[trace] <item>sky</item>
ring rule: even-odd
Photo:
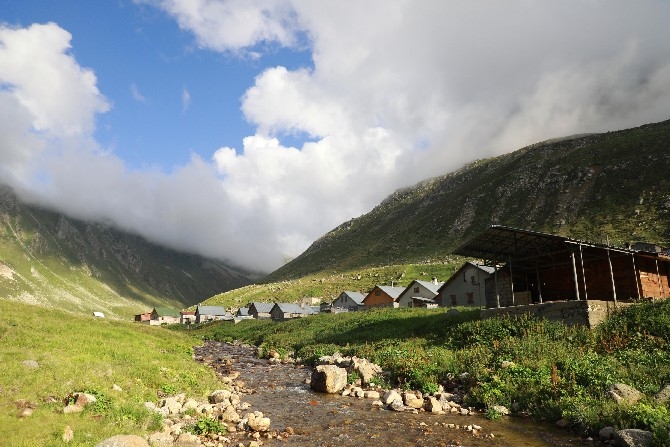
[[[542,140],[574,134],[622,129],[670,119],[670,3],[666,0],[507,0],[119,0],[0,0],[0,183],[12,186],[23,199],[79,218],[106,223],[176,249],[202,254],[254,271],[269,272],[304,251],[316,239],[343,222],[366,213],[396,189],[455,170],[472,160],[503,154]]]

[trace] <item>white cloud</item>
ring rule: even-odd
[[[132,82],[131,87],[131,94],[134,100],[141,103],[146,103],[146,99],[140,92],[136,84]]]
[[[185,88],[183,88],[181,97],[182,103],[182,112],[186,112],[190,106],[191,100],[191,96],[189,91]]]
[[[110,107],[95,85],[95,76],[68,56],[69,34],[51,23],[18,30],[1,28],[0,67],[0,119],[1,160],[0,173],[47,201],[63,204],[74,215],[114,220],[118,225],[170,245],[236,261],[240,265],[271,270],[286,256],[296,256],[313,240],[340,223],[371,208],[398,187],[453,170],[471,159],[507,152],[537,141],[569,134],[624,128],[670,118],[670,26],[670,4],[664,1],[568,0],[562,2],[492,1],[289,1],[142,0],[165,10],[205,48],[252,57],[273,46],[297,47],[309,42],[314,67],[292,70],[279,66],[261,71],[242,99],[242,113],[256,128],[255,135],[245,138],[239,151],[225,146],[214,153],[212,161],[196,159],[172,173],[129,171],[117,157],[100,154],[90,137],[96,116]],[[281,143],[286,134],[308,135],[313,140],[296,149]],[[39,88],[29,74],[51,69],[49,90]],[[183,110],[190,106],[190,93],[182,90]],[[61,140],[75,137],[78,144],[65,146]]]

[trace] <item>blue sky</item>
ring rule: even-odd
[[[11,185],[24,200],[47,206],[77,218],[107,222],[167,246],[220,259],[245,268],[268,272],[300,253],[323,234],[347,220],[369,211],[396,189],[457,169],[475,159],[503,154],[542,140],[573,134],[621,129],[670,119],[670,3],[665,0],[539,0],[424,0],[416,3],[403,0],[117,0],[0,0],[0,183]]]

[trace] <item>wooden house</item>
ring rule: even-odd
[[[433,279],[433,281],[429,281],[413,280],[403,291],[397,299],[398,307],[432,307],[437,304],[435,298],[438,294],[438,290],[444,283]]]
[[[340,309],[352,311],[358,310],[363,307],[363,301],[367,295],[359,292],[348,291],[344,291],[334,300],[331,306],[331,310],[334,309]]]
[[[197,323],[204,323],[210,321],[217,321],[221,320],[226,321],[233,321],[234,319],[233,315],[225,310],[222,306],[197,306],[195,313]]]
[[[398,287],[377,285],[364,297],[363,304],[364,308],[391,307],[398,307],[398,303],[397,300],[400,295],[405,289],[404,287]]]
[[[485,264],[494,267],[494,272],[485,282],[486,307],[491,309],[508,308],[512,306],[530,306],[552,302],[564,302],[587,303],[572,307],[582,309],[594,309],[598,307],[605,309],[605,314],[619,305],[644,300],[664,299],[670,297],[670,257],[666,250],[653,244],[636,245],[623,248],[572,239],[565,237],[495,225],[456,250],[455,254],[487,260]],[[560,305],[561,313],[566,316],[571,312],[565,305]],[[598,323],[588,316],[589,325]]]
[[[164,308],[161,307],[152,309],[149,325],[175,324],[180,323],[180,316],[179,311],[169,308]]]
[[[152,312],[147,312],[139,314],[138,314],[134,316],[134,321],[142,323],[149,324],[151,317]]]
[[[490,266],[481,265],[468,261],[463,264],[438,290],[438,295],[435,299],[439,306],[443,307],[458,306],[486,307],[485,285],[485,281],[494,272],[494,268]]]
[[[256,319],[267,319],[271,318],[270,312],[274,305],[274,303],[252,302],[249,306],[248,311],[251,316]]]

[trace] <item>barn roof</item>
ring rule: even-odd
[[[254,302],[250,304],[249,309],[253,306],[258,313],[269,313],[273,307],[275,303]]]
[[[196,313],[199,315],[208,315],[221,316],[225,316],[227,312],[226,311],[223,307],[219,306],[198,306],[197,309]]]

